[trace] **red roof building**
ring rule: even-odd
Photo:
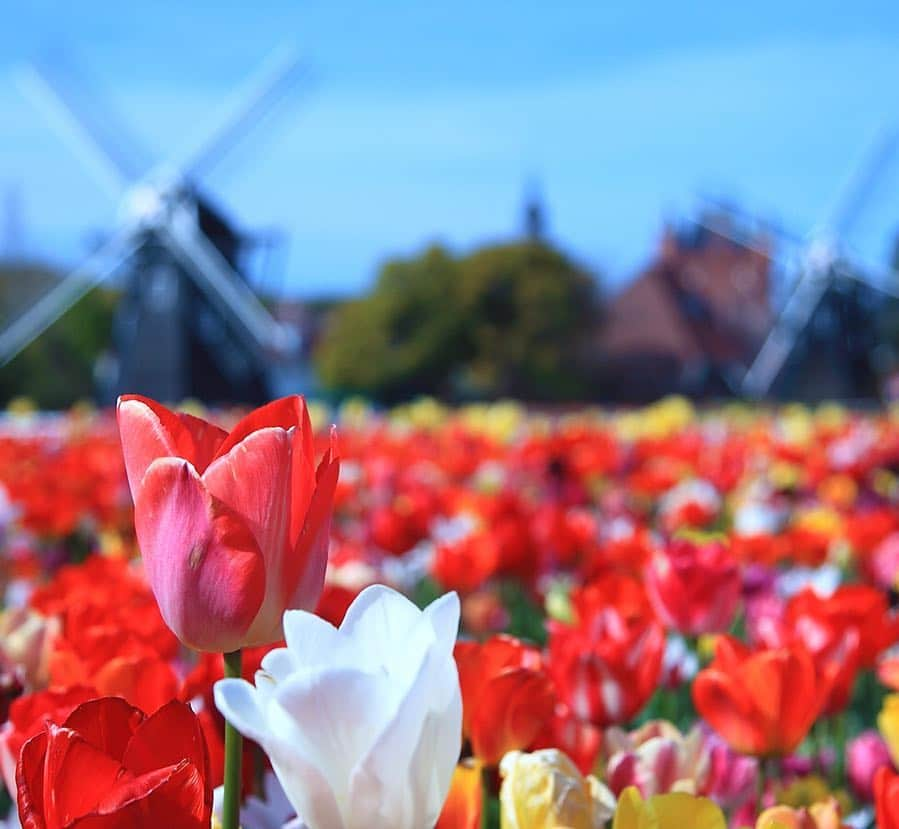
[[[763,240],[753,239],[751,248],[697,224],[683,229],[666,228],[653,261],[609,303],[599,341],[605,377],[603,396],[612,399],[638,402],[675,392],[697,397],[725,396],[732,393],[757,351],[770,324],[770,263]]]

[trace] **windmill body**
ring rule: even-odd
[[[774,398],[788,400],[816,401],[826,399],[863,400],[877,397],[879,382],[874,360],[877,344],[876,317],[885,302],[899,298],[899,278],[895,272],[884,273],[882,268],[848,254],[843,241],[858,218],[899,140],[897,131],[881,132],[847,179],[825,221],[804,238],[765,222],[754,222],[768,229],[785,244],[800,248],[797,269],[788,261],[781,261],[781,270],[795,272],[790,290],[751,362],[746,367],[740,387],[741,394],[749,399]],[[720,233],[723,227],[704,216],[697,222]],[[733,213],[731,207],[716,203],[715,212]]]
[[[298,61],[291,55],[280,55],[228,113],[204,145],[188,154],[180,164],[158,164],[139,177],[118,161],[122,153],[108,152],[87,118],[82,118],[56,84],[34,67],[29,73],[29,86],[52,118],[83,151],[99,160],[90,167],[101,172],[103,184],[117,176],[122,192],[119,227],[84,263],[0,332],[0,364],[8,362],[94,287],[115,277],[122,293],[114,324],[114,345],[98,369],[99,396],[106,403],[122,392],[136,392],[169,402],[191,397],[214,403],[259,402],[271,397],[269,374],[277,363],[296,359],[298,336],[278,323],[254,293],[241,262],[249,241],[199,189],[198,180],[295,78]]]

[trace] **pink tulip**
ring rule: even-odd
[[[281,640],[281,620],[285,609],[314,609],[323,587],[332,505],[339,469],[334,442],[315,471],[312,428],[304,399],[297,396],[277,400],[250,413],[228,433],[203,419],[176,413],[149,399],[129,394],[119,399],[117,414],[127,474],[135,508],[135,526],[146,572],[166,623],[184,643],[198,650],[226,652]]]
[[[884,741],[878,732],[873,730],[866,730],[850,741],[846,749],[847,776],[853,790],[860,799],[869,802],[873,801],[873,777],[879,768],[892,766],[889,752]]]

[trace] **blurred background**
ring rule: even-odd
[[[43,408],[61,408],[83,398],[109,404],[120,391],[141,392],[167,401],[252,402],[295,391],[336,399],[356,393],[387,404],[429,393],[451,401],[513,397],[536,403],[639,403],[676,391],[702,401],[732,397],[871,402],[899,397],[899,96],[899,8],[891,3],[814,2],[735,4],[601,3],[266,2],[250,7],[208,2],[121,4],[91,0],[66,5],[35,0],[7,12],[0,48],[0,404],[27,397]]]

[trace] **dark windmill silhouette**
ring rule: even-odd
[[[876,315],[885,302],[899,297],[899,275],[850,253],[845,242],[895,151],[899,138],[897,131],[883,131],[850,174],[822,223],[803,237],[776,224],[742,214],[729,205],[713,201],[714,210],[703,213],[696,221],[721,235],[728,235],[728,228],[751,221],[780,243],[775,250],[793,250],[795,257],[765,249],[782,271],[795,273],[784,300],[754,358],[746,368],[739,389],[744,396],[754,399],[769,397],[803,400],[839,399],[869,399],[878,395],[878,379],[874,359],[877,343]],[[740,222],[719,222],[713,218],[732,213]],[[739,244],[748,244],[744,237],[733,237]]]
[[[253,238],[239,231],[199,188],[203,178],[299,78],[301,66],[293,52],[283,50],[274,55],[200,146],[176,162],[142,166],[137,145],[122,139],[121,130],[110,139],[111,118],[91,119],[82,99],[47,67],[31,66],[22,73],[23,86],[103,185],[121,199],[120,224],[84,262],[0,331],[0,366],[10,361],[93,288],[115,278],[122,292],[114,320],[114,354],[105,360],[105,398],[128,390],[171,402],[192,396],[211,402],[257,402],[268,398],[272,367],[298,357],[297,333],[279,324],[252,289],[244,263]]]

